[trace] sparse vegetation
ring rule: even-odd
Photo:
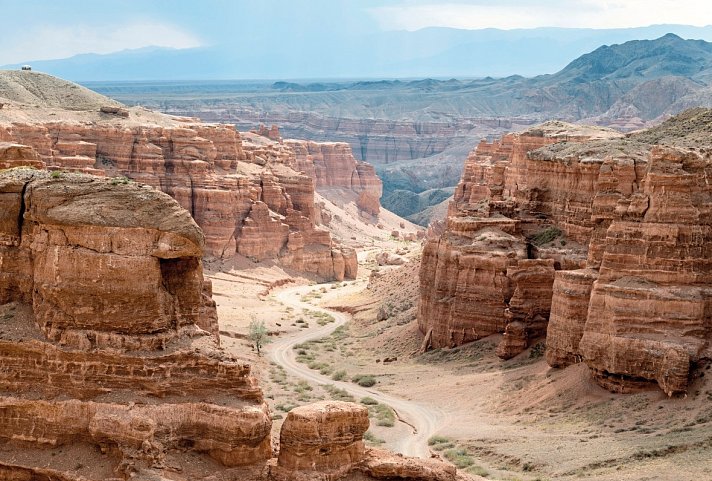
[[[351,395],[345,390],[337,387],[333,385],[329,384],[324,386],[324,388],[330,395],[332,399],[342,401],[355,402],[355,398]]]
[[[276,404],[275,408],[286,413],[290,412],[293,409],[297,407],[297,405],[290,403],[281,403],[277,405]]]
[[[454,449],[449,449],[444,452],[444,457],[455,465],[458,469],[464,469],[469,467],[475,464],[474,460],[464,448],[452,448]]]
[[[546,349],[546,343],[545,341],[541,341],[533,346],[530,351],[529,358],[532,359],[536,359],[541,357],[545,355]]]
[[[372,375],[356,375],[352,377],[352,381],[362,387],[370,387],[374,386],[377,382],[376,378]]]
[[[248,336],[257,350],[257,354],[260,355],[261,353],[261,348],[266,344],[270,342],[267,329],[265,325],[264,321],[258,321],[253,318],[249,325],[249,331]]]
[[[450,442],[450,439],[446,437],[439,435],[435,435],[428,439],[428,445],[431,446]]]
[[[50,178],[53,179],[58,179],[62,177],[63,173],[62,171],[58,170],[53,170],[50,174]]]
[[[379,402],[370,397],[365,397],[360,400],[360,402],[363,404],[368,406],[377,405],[378,403]]]
[[[562,234],[561,230],[557,228],[552,226],[545,229],[534,235],[530,240],[531,243],[536,246],[542,246],[553,241]]]
[[[124,176],[119,176],[111,179],[111,184],[114,185],[125,185],[130,183],[131,181],[132,180]]]
[[[385,443],[385,440],[379,438],[369,431],[367,431],[364,435],[363,437],[366,442],[372,445],[377,445],[375,446],[381,445]]]
[[[335,372],[331,375],[332,379],[336,381],[340,381],[344,380],[347,376],[347,372],[344,370],[340,370]]]
[[[376,419],[376,423],[378,426],[389,427],[394,427],[396,419],[394,411],[388,406],[384,404],[377,403],[376,405],[369,406],[369,413],[373,415]]]

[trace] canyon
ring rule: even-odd
[[[329,280],[355,277],[357,266],[354,250],[335,241],[321,223],[322,219],[315,207],[315,191],[319,190],[344,202],[354,202],[367,220],[377,224],[380,207],[381,183],[369,164],[355,160],[347,144],[273,140],[248,132],[245,139],[230,125],[203,124],[195,119],[167,116],[139,108],[125,108],[116,102],[75,85],[46,75],[29,72],[4,72],[0,94],[9,98],[0,111],[0,140],[33,147],[49,168],[98,175],[120,176],[161,189],[173,197],[188,210],[206,235],[205,252],[210,258],[225,259],[237,253],[255,260],[277,259],[286,266]],[[46,92],[72,92],[73,97],[46,99]]]
[[[243,480],[388,479],[453,481],[464,478],[452,466],[437,460],[408,459],[364,446],[363,436],[370,424],[366,408],[349,402],[325,401],[293,410],[282,425],[278,454],[272,448],[270,413],[262,391],[249,366],[222,348],[212,285],[203,272],[206,237],[189,212],[174,199],[152,186],[83,173],[47,171],[40,154],[29,146],[1,142],[0,203],[0,365],[0,474],[6,479],[59,479],[63,480],[110,479],[166,480],[203,479]]]
[[[122,103],[63,80],[30,71],[0,73],[0,372],[0,479],[188,481],[268,480],[513,480],[706,479],[712,434],[712,390],[707,372],[712,366],[711,282],[712,110],[696,108],[667,119],[678,107],[680,84],[693,78],[695,95],[706,90],[708,46],[667,36],[652,43],[603,47],[547,78],[461,81],[396,81],[303,85],[278,81],[265,96],[280,101],[278,118],[261,101],[192,99],[190,105],[155,96],[163,113]],[[354,90],[385,106],[403,90],[429,104],[444,94],[451,100],[491,82],[497,108],[497,90],[527,86],[527,107],[542,107],[531,115],[445,114],[428,107],[426,120],[364,115],[373,105],[361,104],[357,119],[346,116]],[[636,89],[658,91],[662,85],[671,91],[648,116],[619,102]],[[313,103],[324,93],[346,101],[339,114],[290,111],[294,93]],[[443,218],[423,230],[380,206],[382,197],[425,224],[434,211]],[[671,61],[670,49],[678,49],[702,65],[698,72]],[[613,108],[591,99],[594,90],[616,104],[615,122],[599,117]],[[568,120],[587,120],[599,125],[542,120],[555,113]],[[630,52],[660,46],[644,59]],[[253,115],[236,129],[237,116]],[[356,158],[377,158],[375,166]]]
[[[694,373],[712,360],[710,320],[708,316],[710,200],[712,193],[706,181],[710,167],[709,144],[710,109],[690,110],[653,128],[626,135],[610,130],[553,121],[490,143],[484,141],[470,154],[449,210],[444,233],[429,239],[424,248],[420,276],[419,327],[433,348],[454,347],[501,332],[497,355],[506,360],[519,354],[539,339],[546,338],[548,364],[558,368],[584,361],[597,382],[611,391],[631,392],[655,382],[668,395],[685,394]]]
[[[626,131],[653,125],[688,108],[699,106],[710,107],[710,69],[712,65],[712,44],[699,40],[685,40],[673,34],[667,34],[653,40],[631,41],[615,45],[605,45],[575,59],[555,73],[526,78],[516,74],[501,78],[486,77],[471,79],[368,80],[297,82],[233,81],[193,83],[179,82],[87,82],[89,87],[131,105],[142,105],[176,115],[196,116],[207,121],[235,124],[240,130],[250,130],[259,124],[276,125],[288,136],[318,141],[342,141],[350,144],[357,158],[373,164],[384,183],[384,206],[400,215],[415,220],[401,205],[414,194],[434,193],[432,203],[423,206],[421,211],[440,202],[443,194],[458,183],[466,155],[482,137],[491,140],[512,131],[518,131],[552,118],[611,127]],[[429,218],[419,220],[425,227]]]

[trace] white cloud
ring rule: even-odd
[[[197,37],[174,26],[166,24],[149,22],[138,22],[119,25],[97,25],[51,26],[45,25],[4,34],[0,39],[0,65],[35,60],[60,59],[83,53],[109,53],[127,49],[132,49],[153,46],[179,48],[187,48],[200,46],[201,42]]]
[[[470,29],[495,28],[505,29],[547,27],[592,28],[624,28],[645,26],[657,24],[677,24],[703,26],[712,25],[712,8],[708,0],[605,0],[503,1],[486,1],[488,2],[407,4],[369,9],[384,29],[391,30],[414,30],[434,26]]]

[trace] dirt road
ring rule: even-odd
[[[293,346],[300,343],[321,338],[329,335],[337,328],[349,321],[349,315],[314,306],[300,300],[302,296],[314,288],[309,286],[301,286],[283,290],[276,295],[277,299],[285,305],[297,309],[307,308],[328,313],[335,317],[335,322],[322,326],[313,327],[292,335],[277,339],[265,347],[266,351],[273,362],[279,364],[290,374],[320,385],[331,384],[343,389],[358,398],[368,396],[388,405],[395,410],[399,420],[409,425],[412,435],[400,440],[392,449],[405,455],[426,458],[431,456],[427,441],[444,422],[446,415],[441,411],[370,388],[364,388],[349,382],[335,381],[310,369],[305,365],[296,361],[296,356]]]

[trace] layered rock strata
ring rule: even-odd
[[[288,140],[284,143],[295,151],[296,156],[294,167],[315,180],[316,189],[328,198],[330,191],[335,190],[356,194],[356,203],[360,210],[376,217],[380,210],[380,199],[382,195],[382,183],[376,174],[373,166],[365,162],[357,161],[354,157],[350,145],[342,142],[318,142],[298,140]]]
[[[368,410],[362,405],[339,401],[321,401],[310,405],[298,407],[289,412],[280,432],[280,448],[277,464],[272,467],[270,474],[276,481],[310,481],[315,480],[334,481],[354,474],[359,479],[376,479],[414,481],[456,481],[457,472],[454,466],[436,459],[423,460],[396,455],[383,450],[365,448],[363,437],[369,426]]]
[[[515,356],[546,331],[548,363],[558,367],[585,360],[598,383],[611,390],[626,391],[655,382],[668,394],[685,393],[692,368],[712,358],[709,298],[712,252],[707,247],[712,226],[709,207],[712,191],[705,180],[712,168],[708,138],[710,111],[692,111],[651,130],[620,137],[609,132],[552,123],[518,134],[511,134],[492,144],[482,143],[470,157],[451,205],[444,234],[427,242],[422,261],[419,323],[422,333],[431,332],[433,347],[453,346],[495,333],[505,334],[497,352],[504,358]]]
[[[91,176],[16,168],[0,173],[0,307],[4,311],[0,327],[0,441],[7,447],[30,451],[82,444],[93,446],[108,454],[116,475],[122,478],[150,467],[161,466],[168,455],[186,450],[207,455],[225,467],[259,463],[271,457],[270,421],[266,404],[249,367],[220,351],[215,306],[210,295],[210,283],[202,276],[203,234],[190,215],[169,196],[150,187]]]
[[[277,464],[286,470],[296,472],[322,473],[332,478],[336,478],[352,470],[365,456],[365,448],[363,437],[369,426],[368,411],[365,407],[343,402],[323,401],[313,404],[296,408],[289,412],[280,432],[280,450]]]
[[[363,436],[369,425],[367,408],[352,403],[324,402],[292,410],[282,428],[279,457],[274,460],[271,442],[271,419],[261,391],[247,366],[220,349],[215,304],[202,270],[204,235],[189,213],[172,198],[150,186],[89,175],[38,170],[24,165],[38,157],[29,146],[13,146],[1,160],[9,166],[0,176],[0,478],[79,481],[90,479],[182,480],[186,479],[261,480],[335,480],[349,475],[364,479],[456,480],[454,468],[441,462],[415,460],[365,449]]]
[[[341,246],[326,230],[317,226],[314,199],[316,171],[352,193],[366,212],[378,212],[381,184],[369,164],[355,162],[348,149],[335,148],[335,144],[311,145],[312,154],[299,158],[291,148],[265,138],[265,143],[245,142],[233,126],[204,124],[194,119],[167,116],[136,107],[122,110],[128,115],[116,115],[91,104],[78,109],[70,105],[50,108],[9,101],[0,112],[0,149],[11,149],[13,143],[33,147],[38,158],[25,160],[39,166],[43,161],[50,169],[114,177],[122,176],[160,189],[176,199],[193,217],[205,233],[205,254],[209,257],[225,258],[240,253],[255,260],[278,259],[284,265],[328,279],[354,278],[356,270],[355,251]],[[58,91],[74,91],[82,88],[46,75],[30,73],[37,81],[48,82]],[[325,153],[317,157],[321,163],[318,168],[314,166],[314,155],[321,148]],[[98,95],[87,91],[86,96],[96,102]],[[269,238],[270,244],[258,241]]]

